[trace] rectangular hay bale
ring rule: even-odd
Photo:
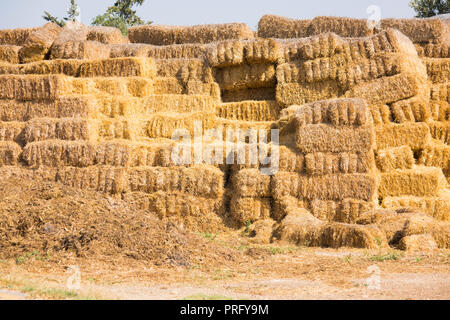
[[[447,182],[440,168],[417,166],[412,169],[398,170],[382,173],[378,191],[380,197],[384,197],[413,196],[423,197],[432,196],[438,196],[441,191],[447,187]]]
[[[129,190],[133,192],[138,191],[148,193],[152,193],[160,191],[169,192],[180,192],[207,198],[217,198],[223,196],[224,190],[224,176],[223,172],[216,168],[204,165],[200,165],[189,168],[179,167],[162,168],[164,167],[144,167],[132,168],[128,170],[128,180]]]
[[[307,125],[297,128],[296,137],[296,144],[298,149],[304,153],[325,152],[369,152],[373,147],[375,138],[372,126],[352,127],[342,127],[338,128],[325,124],[315,124],[311,125]]]
[[[242,101],[244,102],[227,103],[219,104],[216,109],[216,113],[218,117],[224,118],[232,120],[251,121],[274,121],[278,119],[280,108],[276,101]]]
[[[421,149],[428,144],[431,139],[430,130],[426,123],[405,123],[401,124],[387,124],[375,127],[377,150],[405,146],[409,146],[413,151],[416,150]]]
[[[383,172],[387,172],[392,171],[396,169],[411,169],[415,163],[414,154],[409,146],[403,146],[399,147],[380,150],[376,151],[376,163],[378,168]]]
[[[16,166],[18,162],[19,157],[22,153],[22,149],[17,143],[9,141],[0,141],[0,167],[5,166]]]
[[[377,183],[376,177],[372,175],[362,174],[336,174],[320,176],[308,176],[303,174],[284,172],[278,172],[272,178],[272,182],[271,186],[272,194],[275,199],[279,199],[285,196],[291,196],[305,200],[342,200],[348,198],[357,199],[367,201],[371,201],[376,197]]]
[[[182,27],[178,26],[148,25],[133,27],[129,29],[129,38],[132,43],[144,43],[156,45],[169,45],[176,44],[199,43],[209,43],[217,41],[232,39],[242,40],[243,39],[250,39],[254,37],[252,30],[246,25],[242,23],[231,23],[227,24],[202,25]]]

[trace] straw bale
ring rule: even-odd
[[[70,91],[66,94],[76,95],[95,94],[93,95],[105,94],[122,96],[145,97],[153,93],[154,89],[153,84],[154,83],[152,79],[141,77],[101,77],[97,78],[70,78]]]
[[[278,119],[280,108],[276,101],[246,101],[242,102],[228,103],[219,104],[217,107],[217,113],[216,113],[218,117],[226,118],[231,120],[252,121],[274,121]]]
[[[0,75],[19,74],[19,65],[15,64],[12,64],[5,62],[0,61]]]
[[[213,43],[207,46],[207,50],[206,59],[211,66],[218,68],[229,67],[239,65],[245,63],[245,55],[244,48],[247,44],[244,45],[244,42],[239,40],[229,40],[223,41],[217,43]],[[249,44],[249,52],[251,58],[254,53],[250,51],[252,48]]]
[[[184,93],[188,95],[207,95],[212,97],[218,102],[220,102],[221,94],[220,88],[218,84],[216,82],[206,83],[196,80],[189,80],[185,86],[185,91]]]
[[[116,44],[110,45],[110,58],[134,57],[149,57],[151,53],[149,53],[152,48],[159,48],[155,46],[143,44],[136,44],[128,43],[126,44]],[[171,58],[169,57],[159,57],[156,53],[153,57],[153,54],[151,57],[156,59],[159,58]],[[168,46],[165,46],[160,48],[165,48]]]
[[[83,62],[80,67],[80,77],[131,77],[136,76],[152,78],[156,75],[156,67],[154,61],[149,58],[113,58],[115,59],[94,60]]]
[[[272,178],[271,188],[272,192],[272,196],[276,199],[290,195],[302,199],[311,200],[315,199],[324,200],[342,200],[348,198],[368,201],[372,201],[376,194],[377,184],[377,180],[375,176],[364,174],[336,174],[321,176],[307,176],[303,174],[284,172],[277,172]]]
[[[324,223],[310,214],[308,210],[300,208],[295,209],[297,210],[292,210],[281,222],[279,226],[274,233],[274,237],[279,240],[293,243],[297,245],[308,246],[313,246],[318,245],[318,240],[321,234]]]
[[[400,74],[395,76],[385,77],[357,85],[344,94],[348,97],[356,97],[365,99],[368,104],[371,105],[387,104],[396,102],[400,100],[407,99],[420,94],[425,85],[422,79],[412,74]]]
[[[242,226],[249,222],[253,222],[270,218],[271,208],[271,198],[260,198],[242,197],[236,196],[232,198],[230,205],[230,213],[234,220],[238,222]]]
[[[94,165],[94,162],[96,154],[96,146],[84,141],[71,141],[49,140],[44,141],[40,141],[26,144],[22,156],[22,158],[28,166],[33,167],[47,166],[52,167],[68,166],[77,167],[86,167]]]
[[[58,119],[46,118],[38,118],[29,121],[24,130],[24,141],[28,143],[30,142],[55,139],[68,140],[91,140],[96,141],[97,127],[88,121],[88,120],[80,118],[62,118]]]
[[[208,43],[231,39],[243,40],[241,39],[251,39],[254,37],[253,33],[249,27],[242,23],[230,23],[228,24],[202,25],[181,27],[181,26],[148,25],[133,27],[129,31],[129,38],[132,43],[144,43],[156,45],[186,44],[189,43]]]
[[[157,75],[160,77],[176,77],[182,83],[186,84],[190,80],[199,80],[205,82],[213,82],[212,72],[211,68],[206,66],[204,61],[200,59],[159,59],[155,60],[157,71]]]
[[[61,74],[73,77],[79,77],[79,70],[83,61],[70,59],[71,60],[51,60],[39,61],[31,63],[23,64],[19,66],[19,70],[20,74],[48,75],[53,74]]]
[[[381,28],[386,29],[390,28],[397,29],[411,39],[415,43],[421,44],[432,43],[448,43],[450,39],[448,27],[446,22],[439,19],[383,19],[381,22]]]
[[[332,223],[323,227],[320,233],[320,236],[318,240],[319,245],[323,247],[336,248],[346,247],[359,248],[379,248],[383,246],[387,246],[387,241],[386,236],[382,230],[375,226],[370,225],[366,226],[350,224]]]
[[[194,134],[194,123],[197,121],[201,121],[204,130],[215,128],[215,124],[216,122],[214,113],[198,112],[196,113],[165,113],[155,114],[147,121],[146,128],[147,136],[151,138],[171,138],[177,129],[187,129],[192,137]]]
[[[67,91],[67,80],[62,76],[57,75],[43,76],[33,76],[11,75],[2,75],[0,78],[0,98],[3,99],[32,100],[54,100],[56,99]]]
[[[354,127],[344,127],[336,128],[330,125],[324,124],[315,124],[298,127],[296,135],[296,143],[299,150],[305,153],[324,152],[367,152],[371,150],[374,144],[375,136],[371,126]]]
[[[128,42],[127,37],[124,37],[121,32],[118,28],[102,26],[88,26],[87,41],[95,41],[100,42],[106,44],[127,44]]]
[[[153,82],[153,89],[152,93],[155,94],[182,94],[184,90],[183,86],[182,85],[177,78],[173,77],[156,77]]]
[[[439,141],[439,143],[432,143],[424,148],[421,153],[418,163],[422,165],[442,168],[445,176],[448,177],[450,176],[450,146],[443,143]]]
[[[450,46],[448,43],[444,43],[438,44],[428,43],[430,44],[423,45],[415,44],[419,56],[421,57],[434,58],[450,58]]]
[[[406,237],[416,235],[427,234],[431,234],[437,244],[439,248],[447,249],[450,248],[450,223],[446,222],[434,221],[432,217],[414,215],[409,218],[406,222],[402,231],[402,234]]]
[[[402,208],[399,212],[383,209],[375,209],[367,211],[361,214],[355,223],[362,225],[375,225],[386,234],[386,237],[390,245],[397,245],[399,241],[403,236],[402,231],[407,220],[411,217],[415,215],[424,215],[424,214],[408,208],[409,209]]]
[[[305,125],[318,124],[330,124],[337,127],[340,126],[362,126],[371,124],[370,115],[364,100],[358,99],[331,99],[329,100],[324,100],[299,106],[291,106],[282,110],[281,115],[282,118],[294,118],[295,116],[296,125],[300,127]]]
[[[87,35],[89,31],[89,27],[77,21],[67,21],[67,22],[64,27],[59,34],[56,40],[55,39],[55,44],[59,44],[64,43],[70,41],[83,41],[87,39]]]
[[[335,201],[331,200],[323,200],[315,199],[311,201],[310,200],[307,207],[313,216],[322,221],[328,222],[336,220],[334,219],[339,210],[339,203]]]
[[[306,60],[312,60],[320,58],[324,58],[333,57],[334,55],[342,53],[344,41],[341,37],[333,33],[322,33],[315,36],[311,37],[305,39],[301,46],[298,47],[298,58]],[[291,57],[292,60],[292,54]]]
[[[258,169],[245,169],[240,171],[233,175],[231,179],[232,183],[233,195],[241,197],[266,198],[271,197],[271,192],[270,187],[271,177],[267,175],[262,174]]]
[[[51,59],[108,59],[110,56],[110,52],[111,50],[109,46],[99,42],[95,41],[84,41],[68,41],[60,43],[56,41],[52,46],[50,55]]]
[[[373,30],[367,27],[367,19],[357,19],[334,17],[317,17],[312,20],[297,20],[271,15],[265,15],[260,19],[258,27],[258,36],[264,38],[302,38],[310,36],[317,35],[328,32],[332,32],[344,37],[365,37],[373,34]]]
[[[445,83],[443,84],[436,84],[431,87],[431,90],[430,97],[432,101],[439,101],[446,102],[450,103],[450,85],[449,83]]]
[[[404,146],[409,146],[413,151],[421,149],[430,142],[431,139],[430,130],[426,123],[405,123],[401,124],[387,124],[375,127],[376,137],[377,149],[386,149]]]
[[[60,167],[56,169],[56,175],[55,179],[56,181],[68,186],[80,189],[92,189],[101,192],[115,194],[120,194],[126,187],[126,180],[125,178],[126,174],[125,169],[105,166],[94,166],[85,168],[71,167]]]
[[[337,98],[343,95],[344,93],[341,89],[336,81],[328,80],[324,81],[303,84],[297,83],[282,83],[277,85],[276,90],[276,99],[278,103],[284,107],[295,105],[301,105],[312,102],[317,101]],[[350,97],[360,97],[356,94]]]
[[[427,97],[421,96],[411,98],[393,103],[391,107],[392,113],[394,118],[397,123],[412,122],[424,122],[430,119],[431,117],[430,103]]]
[[[231,102],[252,101],[275,100],[276,94],[276,90],[274,86],[270,88],[254,88],[238,90],[224,90],[221,94],[223,103]]]
[[[432,235],[425,234],[423,235],[415,235],[404,237],[400,240],[398,247],[401,250],[417,252],[430,251],[437,249],[437,245]]]
[[[429,79],[434,83],[445,83],[450,81],[450,58],[441,59],[425,58],[424,57],[423,61],[426,66]]]
[[[450,105],[448,102],[444,101],[430,101],[429,106],[431,109],[431,115],[430,119],[437,121],[447,122],[450,121]]]
[[[296,172],[300,173],[305,171],[305,158],[304,154],[300,153],[296,149],[292,149],[286,146],[280,145],[279,148],[279,170],[287,172]]]
[[[378,248],[387,244],[386,237],[381,230],[374,226],[366,226],[335,223],[326,224],[314,217],[306,209],[299,209],[298,211],[287,216],[281,223],[278,229],[275,231],[274,236],[280,240],[288,241],[299,245],[338,248],[343,247],[366,248]]]
[[[249,234],[250,240],[252,243],[261,244],[270,244],[272,239],[273,230],[275,225],[275,221],[269,218],[270,219],[259,220],[252,224],[249,228]]]
[[[214,167],[203,165],[200,165],[187,168],[183,167],[172,167],[168,168],[158,167],[144,167],[132,168],[128,170],[128,182],[130,191],[134,192],[136,191],[148,193],[152,193],[160,191],[167,192],[180,192],[196,196],[211,198],[218,198],[223,196],[224,190],[224,175],[222,171]]]
[[[10,122],[6,122],[0,121],[0,141],[19,141],[22,139],[22,135],[25,128],[27,124],[26,122],[15,122],[17,121]]]
[[[138,166],[147,167],[170,167],[175,165],[172,159],[171,155],[175,142],[167,139],[160,139],[153,141],[153,140],[140,143],[131,143],[127,141],[113,141],[100,143],[96,148],[96,157],[95,162],[98,164],[132,167]]]
[[[207,52],[206,46],[202,44],[176,44],[178,45],[161,46],[157,46],[147,45],[148,47],[147,56],[156,59],[197,59],[204,58]]]
[[[28,38],[31,34],[39,29],[40,28],[20,28],[16,29],[10,29],[0,30],[0,45],[10,45],[23,46]]]
[[[317,17],[312,20],[310,25],[308,28],[308,35],[317,35],[322,33],[331,32],[335,33],[340,36],[345,37],[365,37],[373,35],[373,29],[369,28],[368,24],[366,19],[340,18],[342,17]]]
[[[85,167],[95,165],[101,165],[125,167],[146,166],[154,167],[158,166],[165,167],[174,166],[171,156],[172,149],[174,142],[170,140],[162,141],[139,143],[132,143],[125,141],[112,141],[102,142],[97,145],[89,142],[80,141],[47,140],[38,142],[28,143],[25,147],[22,157],[26,164],[31,167],[47,166],[50,167],[63,165],[77,167]]]
[[[287,216],[297,212],[302,209],[306,210],[308,205],[307,203],[294,197],[289,196],[285,196],[278,199],[273,199],[272,201],[273,205],[272,209],[271,216],[274,219],[278,222],[280,222]]]
[[[376,126],[386,124],[393,122],[393,119],[390,107],[387,105],[373,105],[368,107],[371,113],[373,121]]]
[[[128,120],[116,119],[103,119],[99,121],[97,127],[95,122],[91,122],[90,125],[93,137],[94,139],[96,133],[99,137],[106,140],[116,139],[135,140],[139,137],[145,137],[145,125],[142,123],[145,121],[140,121],[133,119]]]
[[[376,163],[378,168],[383,172],[387,172],[392,171],[396,169],[411,169],[415,163],[414,154],[409,146],[401,146],[401,147],[379,150],[376,153]]]
[[[21,48],[20,46],[8,45],[0,45],[0,61],[1,61],[13,64],[18,64],[19,62],[19,51]]]
[[[47,23],[42,27],[38,29],[29,35],[23,46],[19,52],[20,61],[23,63],[27,63],[42,60],[46,58],[54,41],[55,41],[62,29],[62,28],[57,25],[53,23]]]
[[[141,209],[147,210],[152,213],[156,214],[161,219],[174,223],[192,231],[214,233],[219,232],[224,230],[223,217],[225,208],[223,199],[214,199],[197,196],[193,196],[188,194],[158,191],[149,195],[144,193],[136,192],[124,194],[124,198],[127,203],[131,203]]]
[[[323,221],[331,222],[354,223],[359,218],[361,214],[374,208],[376,203],[372,202],[368,202],[360,200],[354,199],[345,199],[341,201],[326,200],[322,200],[314,199],[308,203],[307,207],[314,216],[319,219]]]
[[[107,59],[110,55],[110,47],[107,45],[97,41],[88,41],[87,38],[89,31],[88,27],[76,21],[68,21],[63,29],[59,34],[57,38],[54,42],[51,49],[50,56],[51,59]]]
[[[268,62],[273,63],[277,62],[279,58],[281,47],[279,42],[273,39],[255,39],[253,40],[249,40],[244,42],[244,57],[246,62],[251,64],[258,63],[264,63]]]
[[[448,191],[445,191],[440,193],[438,197],[417,197],[411,196],[391,197],[387,197],[383,199],[382,205],[384,208],[397,210],[404,208],[411,208],[420,210],[437,220],[450,221],[450,195]]]
[[[375,166],[374,157],[372,152],[366,153],[327,153],[318,152],[314,153],[305,154],[305,170],[308,175],[322,175],[340,173],[352,174],[355,173],[367,173],[372,172]]]
[[[358,220],[361,215],[370,210],[373,210],[376,206],[375,200],[369,202],[363,201],[356,199],[344,199],[340,204],[339,209],[334,217],[334,221],[338,222],[347,223],[354,223]]]
[[[82,117],[94,117],[97,115],[98,109],[95,98],[91,96],[86,95],[84,96],[68,96],[59,98],[53,101],[31,101],[9,100],[0,100],[0,121],[27,121],[34,118],[59,118]]]
[[[447,187],[447,182],[440,168],[417,166],[412,169],[398,170],[381,174],[381,178],[378,192],[380,197],[397,196],[404,196],[408,195],[421,197],[432,196],[438,196],[443,189]]]
[[[14,142],[6,141],[7,142],[1,141],[0,142],[0,167],[5,166],[13,166],[17,165],[18,159],[22,152],[22,150],[20,146]]]
[[[111,97],[104,100],[103,107],[105,108],[106,114],[115,115],[115,114],[122,115],[129,117],[137,115],[150,116],[156,113],[170,112],[177,113],[195,113],[200,112],[211,113],[215,111],[216,101],[213,97],[205,95],[193,95],[171,94],[152,94],[143,98]]]
[[[448,145],[450,145],[450,122],[442,122],[432,121],[427,123],[428,126],[430,130],[432,138],[436,140],[442,141],[444,143]]]
[[[274,15],[264,15],[260,20],[258,24],[258,37],[265,38],[303,38],[308,36],[308,28],[312,20],[296,20]]]
[[[247,64],[238,66],[218,69],[216,73],[216,80],[222,90],[237,90],[249,88],[272,87],[276,86],[275,70],[275,66],[271,64],[256,64],[248,65]]]

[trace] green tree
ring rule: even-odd
[[[450,0],[411,0],[410,5],[417,13],[416,18],[426,18],[435,16],[441,14],[446,14],[450,13]]]
[[[113,6],[108,7],[106,13],[98,16],[93,19],[92,24],[94,25],[115,27],[120,29],[124,35],[128,35],[128,29],[133,26],[145,24],[151,24],[151,21],[146,22],[136,15],[136,10],[132,9],[136,6],[142,6],[145,0],[116,0]]]
[[[65,17],[61,19],[54,16],[48,12],[44,10],[44,14],[42,17],[47,21],[52,22],[60,26],[60,27],[64,27],[67,21],[76,21],[80,14],[80,12],[79,7],[75,1],[76,0],[72,0],[70,1],[71,5],[67,11],[67,17]]]
[[[64,20],[69,21],[76,21],[80,15],[80,12],[79,7],[75,1],[76,0],[71,0],[71,5],[67,11],[68,17],[64,18]]]

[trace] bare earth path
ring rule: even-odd
[[[13,261],[0,264],[0,299],[140,299],[144,300],[175,299],[248,299],[255,300],[278,299],[339,299],[450,299],[450,268],[448,251],[440,251],[429,253],[372,252],[365,250],[343,250],[278,247],[269,247],[271,252],[280,252],[257,258],[249,259],[248,263],[225,266],[221,269],[198,266],[169,268],[150,266],[143,264],[128,265],[126,268],[96,265],[91,268],[88,262],[80,261],[81,277],[80,290],[69,290],[66,286],[68,275],[63,267],[49,269],[40,261],[31,262],[25,265],[16,265]]]

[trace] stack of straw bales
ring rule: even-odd
[[[448,182],[450,173],[449,152],[448,38],[447,25],[434,20],[382,20],[382,30],[369,28],[365,20],[323,17],[305,21],[266,16],[260,20],[258,39],[244,24],[212,25],[188,27],[142,26],[130,29],[130,39],[124,38],[116,28],[90,27],[71,21],[62,30],[51,23],[36,29],[0,30],[0,165],[5,173],[18,166],[25,166],[27,172],[77,188],[88,188],[117,195],[139,207],[193,230],[217,231],[230,221],[236,227],[259,221],[272,227],[276,219],[280,224],[276,234],[280,239],[302,244],[332,247],[345,246],[375,248],[392,240],[394,232],[383,223],[370,222],[353,225],[380,205],[389,209],[416,208],[437,220],[450,221]],[[234,164],[176,164],[171,156],[175,142],[170,139],[176,129],[186,129],[193,136],[199,120],[204,131],[223,127],[223,139],[201,146],[203,154],[218,147],[224,150],[233,142],[226,137],[227,128],[246,130],[279,128],[281,132],[279,151],[279,171],[273,176],[263,175],[263,165],[248,162],[248,142],[238,141],[246,152],[246,164],[240,164],[234,150]],[[446,245],[445,227],[432,225],[432,239],[416,230],[414,219],[404,232],[402,247],[411,248],[420,238],[441,247]],[[276,145],[271,140],[257,143],[271,152]],[[230,160],[231,154],[224,152],[222,161]]]
[[[295,138],[296,144],[294,148],[300,152],[302,160],[295,162],[301,164],[295,170],[289,170],[282,165],[283,171],[276,173],[272,180],[271,189],[273,198],[277,204],[277,210],[285,210],[286,206],[282,203],[289,199],[297,199],[317,218],[322,221],[334,221],[352,223],[365,211],[375,206],[377,198],[377,182],[373,152],[375,138],[372,119],[369,110],[362,99],[337,99],[317,102],[300,106],[293,106],[282,111],[282,122],[285,129],[281,133]],[[285,217],[289,212],[278,212],[274,215],[279,219]],[[285,159],[284,150],[280,155],[280,159]]]
[[[324,99],[329,99],[344,96],[365,98],[369,105],[378,105],[389,104],[416,96],[427,90],[426,81],[426,71],[419,58],[411,41],[397,31],[390,29],[368,38],[359,38],[345,39],[333,34],[324,34],[304,39],[294,39],[284,43],[284,52],[281,59],[285,61],[277,66],[277,101],[284,106],[295,104],[302,104]]]

